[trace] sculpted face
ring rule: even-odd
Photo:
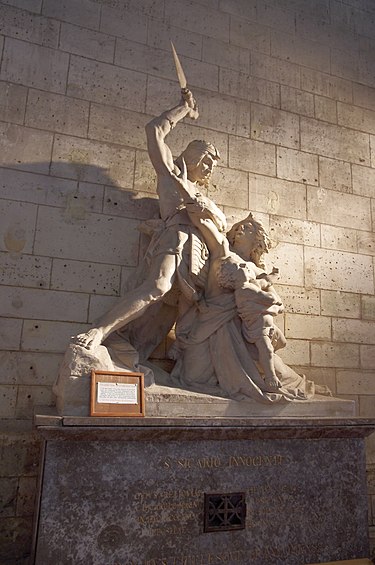
[[[213,170],[216,165],[216,159],[208,153],[205,153],[200,160],[197,165],[188,165],[188,177],[191,182],[196,182],[201,185],[208,186]]]

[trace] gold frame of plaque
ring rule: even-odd
[[[309,564],[312,565],[372,565],[372,561],[369,560],[371,559],[363,558],[361,559],[348,560],[340,561],[328,562],[317,564]]]
[[[124,372],[96,371],[92,370],[91,375],[91,391],[90,416],[121,417],[143,417],[145,413],[144,378],[143,373],[132,372],[128,373]]]

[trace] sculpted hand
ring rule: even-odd
[[[189,111],[188,116],[192,119],[196,120],[199,116],[199,113],[197,103],[190,90],[186,88],[182,89],[181,88],[182,99],[189,109]]]

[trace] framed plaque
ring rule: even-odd
[[[91,416],[132,417],[143,417],[145,413],[144,384],[144,374],[133,372],[128,373],[124,372],[93,371],[91,375],[91,403],[90,412]]]

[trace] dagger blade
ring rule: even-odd
[[[178,79],[181,89],[186,89],[187,87],[187,80],[180,61],[174,46],[173,42],[171,40],[171,44],[174,61],[177,75]]]

